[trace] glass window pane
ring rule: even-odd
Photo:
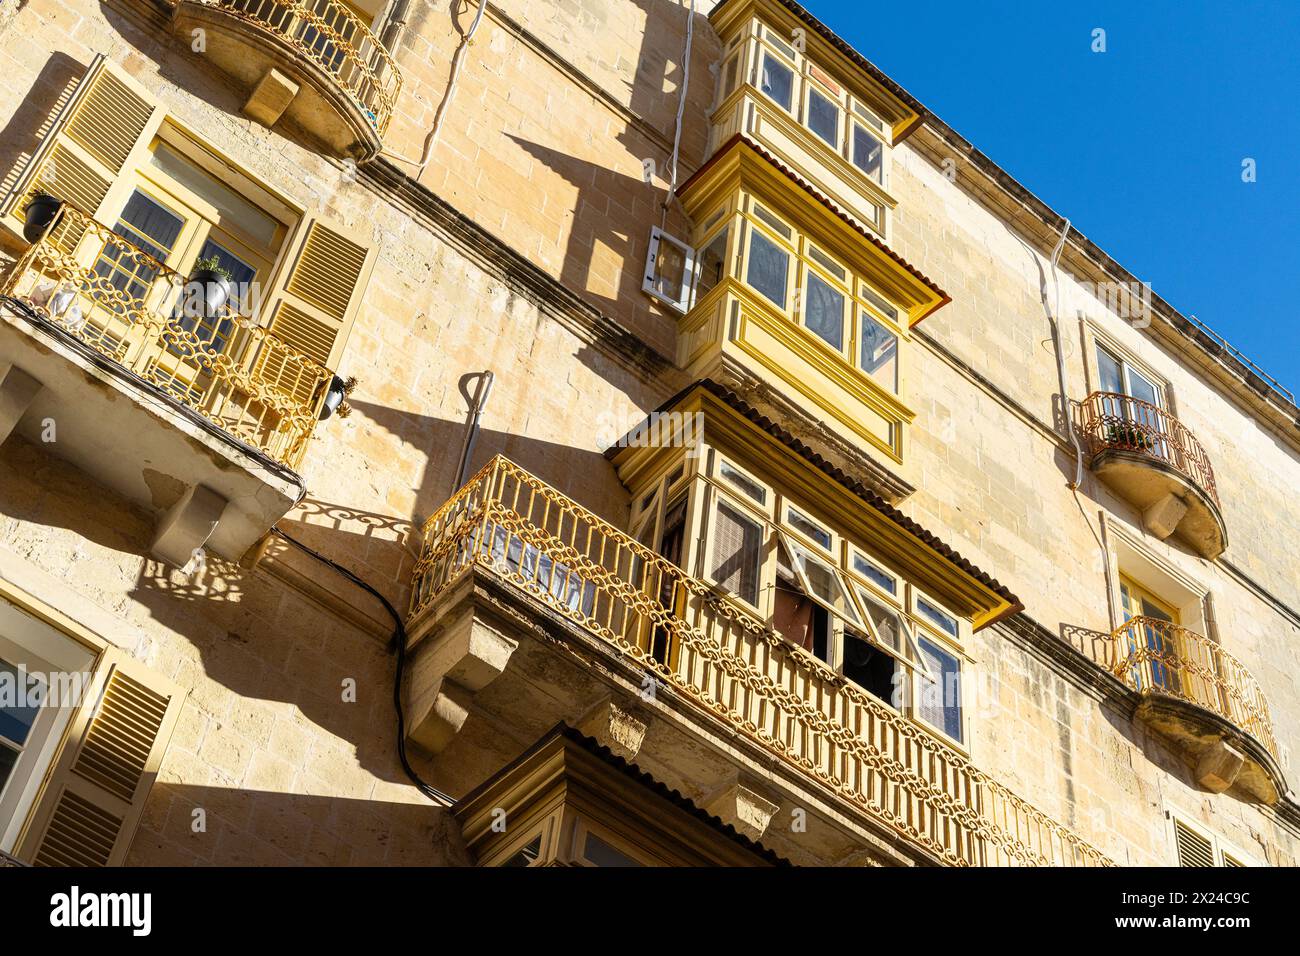
[[[1098,347],[1097,356],[1101,391],[1123,394],[1124,390],[1121,371],[1118,361],[1102,348]]]
[[[786,519],[790,526],[796,529],[825,548],[830,550],[832,539],[830,532],[805,515],[793,508],[787,508]]]
[[[896,653],[911,658],[910,648],[904,633],[904,625],[898,612],[888,607],[869,593],[865,588],[859,585],[857,589],[857,594],[881,642]]]
[[[838,147],[839,110],[837,105],[814,89],[809,92],[808,117],[808,128],[833,147]]]
[[[843,337],[845,296],[831,285],[814,273],[809,270],[806,294],[805,313],[805,326],[837,351],[843,350]]]
[[[499,865],[508,868],[527,867],[532,865],[537,859],[540,854],[541,838],[539,835],[520,851]]]
[[[1132,397],[1149,403],[1153,405],[1159,405],[1157,388],[1154,384],[1131,367],[1128,367],[1129,390]]]
[[[860,555],[855,555],[853,561],[854,570],[883,589],[890,594],[897,594],[897,584],[895,578],[880,570]]]
[[[735,486],[759,504],[765,504],[766,498],[766,489],[761,485],[739,470],[724,461],[720,465],[720,474]]]
[[[608,843],[589,831],[584,842],[584,857],[586,861],[600,867],[639,867],[644,865],[629,857],[613,847]]]
[[[878,130],[883,132],[884,126],[882,121],[872,112],[860,102],[855,100],[853,106],[854,112]]]
[[[940,728],[950,737],[958,741],[962,741],[962,723],[960,689],[960,665],[956,657],[923,637],[919,642],[919,649],[928,666],[932,679],[922,679],[917,710],[920,716],[929,723]]]
[[[789,112],[792,107],[793,71],[779,62],[770,53],[764,53],[760,81],[760,90]]]
[[[173,178],[195,194],[201,197],[217,209],[217,222],[222,228],[239,230],[269,250],[274,245],[279,223],[271,216],[179,153],[159,142],[149,157],[151,165]]]
[[[937,626],[946,633],[955,638],[958,634],[958,627],[956,619],[937,607],[925,598],[917,597],[917,609],[919,613]]]
[[[809,257],[815,261],[831,274],[842,282],[846,281],[848,275],[841,266],[815,246],[809,245],[808,252]]]
[[[17,761],[18,753],[3,744],[0,744],[0,793],[3,793],[5,785]]]
[[[898,324],[899,318],[898,310],[863,281],[859,285],[861,295],[881,313],[894,322]]]
[[[760,204],[756,203],[753,206],[753,213],[782,237],[788,240],[793,239],[793,230],[778,217]]]
[[[45,689],[43,682],[36,677],[4,661],[0,661],[0,736],[20,747],[25,744],[39,712]]]
[[[687,263],[686,255],[683,249],[661,235],[656,253],[654,268],[653,288],[662,297],[672,302],[682,302],[683,296]]]
[[[784,539],[791,552],[792,559],[805,578],[811,597],[843,616],[852,623],[860,624],[860,618],[837,569],[821,559],[786,535]]]
[[[711,577],[721,586],[752,604],[757,604],[760,572],[762,529],[758,523],[746,517],[725,503],[719,503],[716,510],[713,545],[714,555]]]
[[[871,317],[863,310],[859,310],[862,318],[860,362],[862,370],[892,392],[897,392],[898,366],[897,336],[883,325]]]
[[[852,160],[855,166],[871,178],[879,182],[882,177],[882,167],[883,145],[879,140],[860,125],[854,124],[852,150]]]
[[[130,197],[113,231],[133,246],[162,263],[169,256],[185,221],[138,190]],[[97,275],[108,280],[114,289],[137,301],[143,300],[159,271],[125,244],[116,240],[108,240],[105,244],[93,269]]]
[[[784,310],[786,306],[787,279],[789,264],[789,254],[775,243],[757,230],[753,230],[750,246],[750,254],[746,278],[748,284]]]
[[[731,94],[735,89],[738,76],[739,56],[733,56],[724,69],[723,76],[722,92],[719,98],[719,102]]]
[[[200,283],[186,289],[186,298],[176,304],[181,327],[195,334],[206,350],[214,354],[221,354],[227,346],[234,328],[233,320],[225,315],[205,315],[197,297],[200,293]],[[252,305],[253,285],[256,275],[256,269],[244,262],[227,249],[207,238],[197,259],[217,258],[219,266],[230,272],[231,292],[229,306],[239,314],[248,315]]]
[[[184,220],[138,190],[130,197],[114,230],[160,261],[166,259],[177,239]]]
[[[699,277],[697,287],[697,301],[723,280],[726,273],[726,256],[729,228],[723,228],[702,251],[699,258]]]

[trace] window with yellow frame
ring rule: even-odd
[[[705,219],[700,229],[701,240],[693,247],[655,228],[652,233],[643,290],[680,313],[689,312],[728,278],[735,278],[809,334],[810,338],[895,396],[901,388],[900,339],[907,333],[901,311],[862,277],[755,197],[745,196],[737,213],[730,202]]]
[[[895,395],[900,389],[900,339],[906,332],[899,309],[862,277],[756,198],[748,195],[735,222],[726,222],[700,244],[705,250],[715,250],[705,257],[708,264],[718,262],[717,273],[708,272],[712,284],[731,274],[810,335],[812,339]],[[730,259],[718,243],[730,243],[729,232],[738,234]],[[725,268],[729,262],[735,262],[734,273]]]
[[[749,62],[747,77],[751,85],[808,131],[826,148],[845,160],[863,177],[884,188],[887,182],[888,147],[886,125],[865,100],[851,91],[829,71],[769,26],[756,28],[751,44],[737,45],[724,62],[718,74],[717,102],[721,104],[736,90],[743,63]]]
[[[966,736],[962,681],[967,624],[889,569],[859,543],[847,539],[819,514],[813,504],[788,496],[718,449],[709,449],[696,476],[670,467],[652,490],[642,493],[634,508],[633,533],[646,546],[662,539],[667,502],[679,502],[685,516],[681,524],[683,549],[674,551],[674,560],[727,594],[730,600],[770,626],[796,648],[934,732],[961,744]]]

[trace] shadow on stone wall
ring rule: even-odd
[[[7,193],[25,170],[35,149],[46,132],[49,115],[67,102],[77,82],[85,72],[86,66],[63,52],[53,52],[49,57],[27,94],[21,99],[16,110],[0,134],[0,169],[5,172],[4,180],[0,180],[0,195]]]
[[[1104,670],[1109,671],[1114,662],[1113,639],[1109,633],[1067,623],[1061,623],[1061,639],[1075,650]]]
[[[403,803],[377,799],[353,799],[264,790],[191,785],[159,780],[155,785],[126,862],[131,866],[255,866],[320,865],[417,866],[472,865],[457,823],[447,809],[425,803]]]

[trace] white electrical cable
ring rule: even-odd
[[[426,169],[437,141],[446,113],[455,93],[467,48],[477,32],[487,7],[488,0],[480,0],[476,15],[467,31],[463,34],[452,59],[449,82],[436,112],[433,124],[425,140],[421,156],[418,160],[385,150],[382,155],[420,167],[416,179]]]
[[[1073,425],[1067,388],[1063,341],[1060,318],[1060,283],[1057,271],[1057,264],[1070,230],[1070,220],[1065,219],[1060,238],[1052,254],[1050,265],[1054,290],[1054,304],[1052,312],[1052,323],[1055,334],[1055,347],[1060,392],[1062,401],[1062,413],[1072,442],[1076,452],[1076,477],[1070,487],[1077,490],[1082,484],[1083,461],[1084,453]]]
[[[675,129],[670,167],[670,180],[667,195],[663,204],[663,215],[661,221],[661,229],[666,223],[668,209],[673,200],[677,184],[680,147],[684,112],[690,76],[690,65],[693,37],[693,28],[695,16],[695,0],[691,0],[683,60],[683,78],[679,93],[679,100],[676,114]]]

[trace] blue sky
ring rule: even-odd
[[[1112,2],[1036,2],[863,4],[860,0],[803,0],[812,12],[943,119],[1178,309],[1205,321],[1290,389],[1300,393],[1300,187],[1295,174],[1300,151],[1300,53],[1300,3]],[[1255,159],[1257,182],[1242,182],[1242,160]],[[1095,28],[1106,30],[1106,53],[1091,52]]]

